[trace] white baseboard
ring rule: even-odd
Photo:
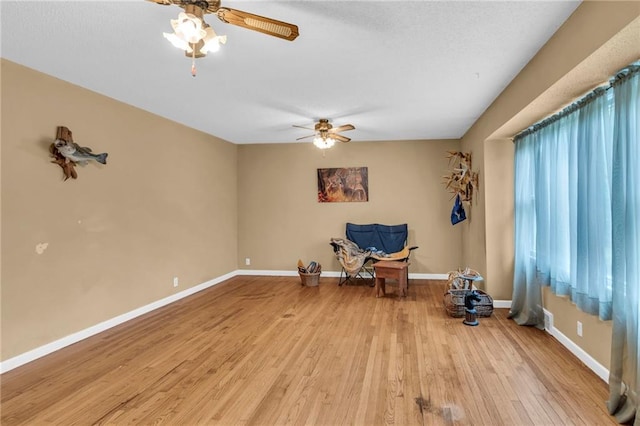
[[[607,384],[609,380],[609,370],[592,357],[578,345],[561,332],[551,323],[549,329],[544,329],[550,334],[594,372]],[[553,318],[553,314],[545,309],[542,310]]]
[[[493,303],[494,308],[502,309],[507,308],[505,309],[510,309],[511,307],[512,301],[510,300],[494,300],[494,305]]]
[[[298,276],[298,272],[293,270],[251,270],[241,269],[235,271],[236,275],[259,276]],[[323,270],[322,275],[327,275]]]
[[[252,270],[242,269],[236,271],[236,275],[263,276],[297,276],[298,274],[297,270]],[[443,280],[448,280],[448,274],[433,274],[411,273],[409,275],[409,279],[420,279]],[[321,277],[340,277],[341,273],[340,271],[322,271]]]
[[[448,279],[448,275],[447,273],[443,274],[439,274],[417,273],[410,273],[409,275],[409,279],[416,279],[437,280],[446,280]]]
[[[12,358],[6,360],[0,363],[0,374],[11,370],[87,338],[154,310],[169,304],[203,290],[224,281],[237,275],[238,271],[234,271],[172,295],[157,301],[133,310],[90,327],[44,345]]]

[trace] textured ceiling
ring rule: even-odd
[[[197,61],[198,75],[194,79],[190,73],[190,60],[161,36],[171,30],[169,23],[182,10],[176,6],[162,6],[142,0],[114,1],[0,1],[1,25],[1,55],[5,58],[170,119],[234,143],[288,143],[310,133],[291,125],[309,126],[318,118],[328,118],[336,125],[352,123],[357,129],[344,134],[358,141],[460,138],[465,132],[579,5],[573,1],[259,1],[223,1],[223,5],[299,25],[300,35],[293,43],[220,22],[215,16],[205,15],[205,21],[228,40],[221,50]]]

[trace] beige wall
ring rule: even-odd
[[[485,220],[486,232],[486,282],[487,290],[496,300],[511,300],[512,294],[512,281],[514,270],[514,229],[513,225],[514,215],[514,145],[512,140],[489,140],[485,142],[485,165],[484,170],[486,214]]]
[[[1,129],[2,263],[1,287],[2,361],[234,270],[237,264],[237,146],[2,59],[1,71],[2,103]],[[107,166],[92,164],[78,168],[78,179],[63,182],[61,169],[50,162],[48,148],[61,124],[70,128],[77,143],[109,154]],[[36,252],[37,244],[49,244],[41,255]],[[179,277],[180,285],[174,289],[172,282],[174,276]]]
[[[460,228],[449,223],[452,201],[440,182],[448,168],[445,151],[459,149],[458,140],[436,140],[430,141],[374,142],[355,142],[340,144],[324,153],[310,144],[239,145],[239,235],[238,256],[243,268],[263,270],[294,270],[299,257],[306,263],[312,260],[320,261],[325,271],[340,271],[329,243],[330,237],[344,237],[346,222],[360,223],[409,224],[409,244],[421,247],[412,254],[411,273],[445,273],[460,266],[461,252]],[[317,198],[317,168],[368,166],[370,201],[361,203],[318,203]],[[244,266],[245,257],[251,258],[251,266]]]
[[[543,290],[543,304],[546,309],[554,314],[554,327],[571,340],[587,352],[591,356],[602,365],[609,369],[611,351],[612,321],[601,321],[597,316],[591,315],[579,310],[567,297],[559,297],[553,294],[547,286]],[[577,331],[577,321],[582,322],[582,336],[578,336]]]
[[[496,292],[487,274],[486,255],[486,232],[485,219],[487,207],[485,200],[486,194],[486,182],[484,162],[485,162],[485,156],[483,140],[468,138],[461,141],[461,151],[472,153],[472,170],[478,173],[478,178],[479,190],[474,194],[474,198],[471,206],[467,210],[468,220],[461,223],[462,239],[462,258],[461,260],[464,265],[476,270],[484,277],[483,289],[493,296]]]
[[[477,264],[485,277],[487,289],[496,298],[511,299],[513,270],[513,244],[507,243],[513,234],[513,146],[506,140],[535,122],[559,110],[606,79],[622,67],[640,58],[640,2],[602,2],[586,1],[581,4],[567,21],[474,124],[461,140],[462,149],[474,152],[474,167],[480,174],[482,220],[473,220],[466,224],[462,235],[463,263]],[[589,318],[567,301],[545,293],[544,306],[554,314],[556,327],[579,346],[607,368],[609,364],[608,348],[611,337],[610,323],[599,322],[594,316]],[[579,318],[585,325],[583,338],[577,338],[575,330]],[[479,217],[474,210],[474,219]]]

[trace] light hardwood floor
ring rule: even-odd
[[[616,424],[606,413],[607,385],[549,335],[537,329],[518,326],[506,318],[507,310],[496,309],[491,318],[481,318],[479,327],[464,326],[461,319],[447,317],[442,304],[444,282],[411,280],[407,299],[392,294],[377,299],[369,286],[337,286],[334,278],[322,278],[319,287],[301,287],[298,277],[237,277],[2,375],[1,380],[1,425],[80,424],[166,424],[171,425],[228,424],[280,425],[285,424],[513,425]],[[393,293],[398,287],[388,284],[387,291]]]

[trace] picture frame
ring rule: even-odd
[[[317,169],[317,192],[318,202],[324,203],[331,202],[368,202],[369,198],[368,177],[368,167],[348,167],[346,168],[325,168]]]

